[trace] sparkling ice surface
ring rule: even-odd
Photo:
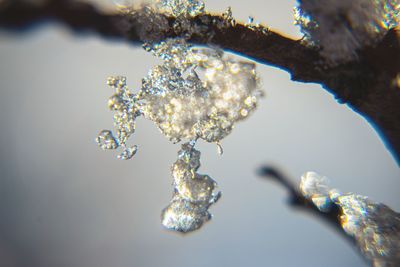
[[[325,57],[330,65],[336,65],[357,58],[356,50],[368,45],[373,45],[379,41],[389,29],[399,25],[400,17],[400,0],[329,0],[325,1],[305,0],[301,0],[295,10],[295,23],[300,26],[302,32],[305,36],[305,39],[312,44],[321,47],[321,55]]]
[[[132,158],[138,148],[136,146],[128,147],[126,143],[128,139],[135,131],[135,122],[137,117],[141,114],[139,105],[137,102],[137,95],[130,92],[126,86],[126,81],[125,77],[109,77],[106,83],[115,90],[115,94],[110,97],[108,104],[109,109],[115,112],[114,117],[114,124],[116,128],[116,132],[115,136],[110,130],[102,130],[96,139],[96,141],[102,149],[116,149],[120,147],[122,151],[118,158],[126,160]]]
[[[205,6],[203,2],[198,0],[157,0],[156,2],[155,0],[156,6],[160,11],[165,13],[170,16],[177,17],[183,16],[186,17],[193,17],[204,13],[204,8]]]
[[[300,190],[304,197],[311,200],[322,211],[329,211],[324,208],[335,204],[340,208],[341,212],[340,220],[344,231],[355,239],[358,247],[366,258],[371,261],[372,265],[376,267],[391,266],[400,266],[400,214],[394,211],[384,204],[373,202],[367,197],[351,193],[341,194],[338,190],[329,188],[327,184],[327,178],[320,176],[314,172],[307,172],[302,177],[300,185]],[[315,201],[314,198],[324,198],[325,200],[320,203]]]
[[[209,142],[218,142],[231,132],[236,122],[245,118],[256,108],[257,98],[261,93],[258,89],[258,79],[255,72],[255,65],[251,63],[238,61],[223,55],[222,51],[210,49],[191,48],[182,44],[183,39],[170,39],[147,49],[149,49],[166,62],[162,65],[155,66],[143,80],[141,97],[142,101],[142,111],[145,117],[155,122],[165,136],[175,143],[183,139],[190,140],[199,138]],[[198,78],[201,74],[205,79]]]
[[[331,206],[331,201],[329,195],[328,178],[319,176],[316,172],[306,172],[301,178],[300,189],[303,196],[311,200],[318,209],[325,212],[330,210]]]
[[[177,160],[171,168],[174,190],[172,201],[162,212],[162,224],[168,229],[184,233],[198,229],[211,218],[208,208],[219,199],[220,193],[215,193],[216,182],[207,175],[197,173],[200,163],[200,152],[193,147],[198,139],[217,144],[218,153],[222,154],[221,140],[230,134],[237,122],[246,118],[256,109],[258,98],[263,95],[259,88],[259,80],[253,63],[239,60],[227,55],[221,50],[202,47],[192,47],[183,37],[159,41],[151,36],[151,40],[144,44],[143,48],[162,60],[161,64],[154,66],[143,79],[139,93],[133,93],[127,88],[125,77],[118,76],[109,78],[107,83],[114,91],[108,102],[108,106],[114,113],[115,134],[109,130],[102,130],[96,140],[102,149],[122,149],[117,158],[128,160],[136,154],[138,148],[127,144],[129,138],[135,131],[136,119],[141,116],[154,122],[163,134],[174,143],[184,141]],[[153,16],[157,13],[162,13],[178,18],[175,22],[189,30],[196,27],[188,22],[188,18],[204,14],[204,5],[201,1],[175,0],[160,0],[142,8],[137,12],[131,12],[131,15],[144,21],[149,20],[149,28],[142,35],[148,38],[156,25],[151,26],[153,22],[166,22],[159,16]]]
[[[222,193],[215,191],[217,183],[207,175],[198,174],[197,171],[200,166],[200,152],[194,148],[194,142],[183,143],[181,150],[178,153],[178,159],[172,166],[172,171],[174,190],[174,195],[169,205],[162,211],[162,224],[168,229],[186,233],[197,229],[201,227],[203,223],[211,219],[211,215],[208,211],[209,206],[216,202]]]

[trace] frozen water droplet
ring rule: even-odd
[[[128,148],[125,148],[121,154],[117,156],[120,159],[124,160],[128,160],[132,158],[136,153],[138,149],[136,145],[133,146]]]
[[[162,212],[161,219],[162,217],[162,223],[167,229],[176,231],[184,233],[190,232],[198,229],[207,221],[212,218],[207,209],[202,206],[180,198],[176,196],[171,202]]]
[[[200,152],[194,148],[195,140],[182,144],[182,148],[178,153],[178,158],[171,168],[174,181],[174,196],[169,206],[164,209],[162,213],[162,224],[168,229],[186,233],[200,228],[203,223],[211,219],[211,215],[207,209],[218,200],[221,196],[220,192],[214,193],[217,184],[210,176],[199,174],[196,172],[200,166]]]
[[[96,141],[101,149],[105,150],[108,149],[115,149],[119,146],[117,141],[110,130],[104,130],[102,131],[101,131],[96,139]]]

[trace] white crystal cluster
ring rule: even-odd
[[[162,64],[154,66],[143,79],[141,89],[136,94],[129,91],[124,77],[110,77],[107,84],[114,89],[115,93],[109,100],[109,107],[114,113],[115,134],[109,130],[102,130],[96,140],[102,149],[122,149],[118,157],[122,159],[130,159],[136,154],[137,146],[129,146],[126,141],[134,133],[136,119],[141,116],[154,122],[164,135],[173,142],[185,141],[178,155],[178,159],[172,167],[172,175],[174,179],[174,193],[171,203],[162,213],[162,223],[166,228],[184,233],[198,229],[205,222],[211,218],[207,208],[218,200],[220,193],[214,193],[216,183],[209,176],[196,173],[200,163],[200,152],[193,147],[198,139],[218,144],[218,150],[222,153],[219,142],[231,132],[237,122],[249,116],[256,108],[258,99],[262,94],[259,88],[259,80],[255,70],[255,64],[245,61],[240,61],[226,55],[219,49],[192,47],[181,37],[162,41],[145,43],[144,49],[163,60]],[[182,21],[187,18],[204,12],[204,4],[199,1],[179,0],[159,0],[154,6],[171,16],[180,17]]]
[[[253,31],[259,32],[265,35],[268,35],[270,33],[270,29],[269,28],[264,26],[258,22],[254,21],[254,18],[250,16],[249,15],[247,23],[244,24],[244,26]]]
[[[237,61],[232,58],[224,56],[222,51],[204,48],[191,48],[183,39],[170,39],[147,48],[164,60],[164,64],[156,66],[150,70],[148,76],[143,79],[141,100],[143,104],[142,111],[145,117],[155,122],[162,132],[173,142],[177,142],[183,139],[190,140],[199,138],[209,142],[218,142],[231,132],[236,122],[245,118],[255,109],[260,92],[258,88],[258,80],[253,63]]]
[[[328,212],[333,205],[337,205],[341,211],[341,224],[345,232],[356,240],[357,245],[365,257],[372,262],[373,267],[394,266],[400,266],[400,214],[394,211],[387,206],[381,203],[376,203],[372,201],[367,197],[351,193],[342,194],[337,190],[329,187],[327,178],[321,176],[314,172],[307,172],[301,177],[300,190],[304,197],[313,201],[316,207],[323,212]]]
[[[181,149],[178,153],[178,159],[172,166],[173,184],[175,188],[173,197],[171,203],[162,211],[162,223],[166,228],[184,233],[192,231],[201,227],[203,223],[211,219],[211,215],[208,210],[209,206],[216,202],[222,194],[219,192],[215,193],[216,183],[212,178],[207,175],[198,174],[197,171],[200,166],[200,152],[194,148],[195,142],[189,142],[182,145]]]
[[[205,6],[202,0],[157,0],[153,3],[158,10],[167,15],[175,17],[194,17],[198,15],[203,14],[205,10]]]
[[[115,94],[110,97],[108,101],[108,105],[109,109],[115,112],[114,117],[114,124],[117,130],[115,135],[109,130],[105,130],[101,131],[96,139],[96,141],[102,150],[121,148],[122,152],[118,156],[118,158],[126,160],[132,158],[135,154],[137,150],[137,146],[128,146],[126,143],[129,137],[134,133],[136,118],[142,114],[140,110],[140,105],[138,102],[138,95],[130,92],[126,86],[126,77],[117,76],[108,78],[107,84],[115,90]]]
[[[321,48],[321,55],[327,60],[328,64],[335,65],[357,58],[357,50],[365,46],[376,44],[384,35],[389,29],[399,25],[400,17],[400,0],[329,0],[325,1],[311,0],[298,0],[299,4],[295,9],[295,24],[299,25],[307,41]]]
[[[208,28],[192,21],[192,18],[205,14],[204,3],[199,0],[153,0],[130,6],[124,6],[120,9],[141,26],[135,30],[142,41],[153,42],[161,41],[164,37],[165,32],[173,30],[176,33],[181,36],[185,36],[188,38],[192,35],[196,34],[201,35],[212,35]],[[174,18],[171,26],[169,23],[168,18]]]

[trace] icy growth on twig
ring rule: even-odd
[[[230,133],[235,123],[245,118],[256,108],[257,98],[261,93],[258,89],[258,80],[253,63],[237,61],[230,57],[224,56],[221,50],[192,48],[181,39],[171,39],[148,48],[165,61],[164,65],[159,65],[150,70],[149,75],[143,79],[141,99],[143,104],[142,111],[145,117],[155,122],[165,136],[175,143],[183,139],[190,140],[199,138],[209,142],[218,142]],[[199,77],[200,73],[205,77],[202,81]]]
[[[150,41],[144,44],[144,49],[163,60],[162,64],[154,66],[143,79],[141,89],[136,94],[129,91],[124,77],[110,77],[108,83],[116,92],[109,100],[109,108],[116,112],[113,120],[117,130],[115,136],[110,130],[102,130],[96,140],[102,149],[114,149],[121,147],[120,159],[130,159],[136,154],[137,146],[127,146],[127,140],[134,132],[137,117],[142,116],[154,122],[164,135],[174,143],[184,140],[186,142],[178,154],[178,159],[172,167],[172,175],[174,179],[174,192],[172,201],[162,214],[162,223],[166,228],[185,233],[198,229],[205,222],[211,218],[208,208],[219,199],[220,193],[214,193],[216,183],[208,176],[195,173],[200,165],[200,152],[194,149],[195,141],[199,139],[216,144],[219,155],[223,152],[220,141],[230,133],[237,122],[246,118],[256,109],[258,98],[263,95],[259,88],[259,79],[255,70],[255,64],[245,61],[240,61],[224,54],[222,50],[207,48],[192,47],[183,37],[161,41]],[[164,11],[170,16],[176,17],[177,26],[188,29],[192,26],[187,18],[204,13],[204,5],[199,1],[156,1],[156,7],[148,6],[145,16]],[[149,30],[155,27],[149,25]],[[150,16],[142,19],[151,19]]]
[[[255,22],[253,17],[249,16],[248,19],[247,23],[244,24],[244,26],[253,31],[257,31],[262,33],[266,35],[270,33],[270,29],[269,28],[262,25],[258,22]]]
[[[225,23],[224,27],[234,27],[236,24],[236,20],[234,19],[231,7],[228,7],[224,12],[222,15],[223,18]]]
[[[340,208],[341,212],[340,220],[344,231],[355,239],[359,248],[363,254],[375,267],[388,266],[399,266],[400,262],[400,214],[394,211],[384,204],[373,202],[367,197],[351,193],[341,194],[338,190],[329,188],[327,184],[327,178],[320,176],[316,173],[312,172],[307,172],[302,177],[300,186],[300,190],[304,197],[311,200],[321,211],[325,212],[329,211],[329,207],[321,209],[320,203],[314,201],[314,198],[324,198],[325,203],[321,206],[328,207],[336,205]]]
[[[204,13],[204,8],[205,6],[202,0],[156,0],[155,3],[157,9],[166,14],[170,16],[177,17],[194,17],[196,16]]]
[[[115,94],[111,96],[108,102],[108,106],[110,110],[115,111],[114,118],[114,124],[117,130],[115,135],[109,130],[105,130],[101,131],[96,140],[96,141],[102,149],[116,149],[121,146],[122,151],[118,158],[126,160],[131,158],[135,155],[137,148],[136,146],[128,147],[126,143],[128,139],[135,131],[135,122],[137,117],[141,115],[140,107],[137,101],[138,96],[130,92],[126,86],[126,81],[125,77],[118,76],[108,78],[107,84],[115,90]]]
[[[211,215],[208,211],[209,206],[216,202],[220,198],[221,192],[214,193],[217,184],[212,178],[207,175],[198,174],[197,171],[200,166],[200,152],[194,148],[194,142],[189,142],[182,145],[182,149],[178,153],[178,160],[172,165],[172,171],[174,190],[174,195],[169,206],[164,209],[162,213],[162,224],[168,229],[186,233],[197,229],[201,227],[203,223],[211,219]]]
[[[139,36],[141,40],[146,41],[159,41],[163,39],[163,33],[170,28],[167,18],[162,14],[157,12],[157,11],[153,6],[149,5],[143,5],[139,7],[130,8],[132,7],[127,7],[124,11],[125,14],[142,26],[135,28],[135,30]]]
[[[400,214],[394,211],[384,204],[373,202],[364,196],[352,194],[345,194],[338,198],[337,203],[341,208],[343,214],[341,217],[342,226],[346,233],[352,236],[356,239],[358,246],[366,257],[371,260],[374,266],[400,266]]]
[[[330,0],[326,1],[306,0],[301,0],[295,10],[295,24],[299,25],[306,40],[313,44],[321,47],[321,55],[325,57],[329,64],[335,65],[357,58],[357,50],[367,45],[373,45],[379,41],[389,29],[398,25],[400,20],[400,0],[354,0],[350,1],[344,0]]]
[[[204,3],[199,0],[153,0],[130,6],[123,6],[118,8],[130,19],[141,26],[139,27],[135,27],[134,31],[138,34],[141,40],[147,42],[158,42],[164,39],[166,33],[172,29],[179,35],[189,37],[194,34],[210,34],[207,30],[190,20],[196,16],[204,14]],[[168,18],[175,18],[172,25],[169,24]]]
[[[328,178],[319,176],[316,172],[306,172],[301,178],[300,189],[303,196],[311,200],[317,208],[321,211],[325,212],[330,210],[331,206],[331,202],[329,194],[330,189],[328,186]]]

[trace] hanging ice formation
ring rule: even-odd
[[[154,122],[163,134],[174,143],[184,141],[177,160],[172,167],[172,173],[174,189],[173,197],[170,203],[162,212],[162,223],[166,228],[181,232],[189,232],[197,229],[212,217],[207,209],[218,200],[222,193],[216,191],[216,183],[211,177],[197,173],[200,163],[200,152],[193,147],[198,139],[217,144],[220,152],[222,152],[219,142],[231,132],[236,122],[248,117],[256,107],[258,98],[262,95],[259,89],[259,83],[254,64],[250,62],[239,61],[217,49],[193,47],[180,37],[153,43],[144,43],[144,49],[163,60],[162,64],[154,66],[143,79],[141,88],[136,94],[127,89],[125,77],[108,77],[108,85],[115,89],[115,94],[109,99],[108,106],[115,113],[114,117],[115,133],[108,130],[102,130],[96,140],[102,149],[121,149],[118,158],[127,160],[133,157],[137,151],[137,145],[129,146],[126,141],[134,133],[136,119],[141,116]],[[161,0],[148,8],[163,12],[180,19],[181,23],[187,18],[204,12],[204,5],[201,1]]]

